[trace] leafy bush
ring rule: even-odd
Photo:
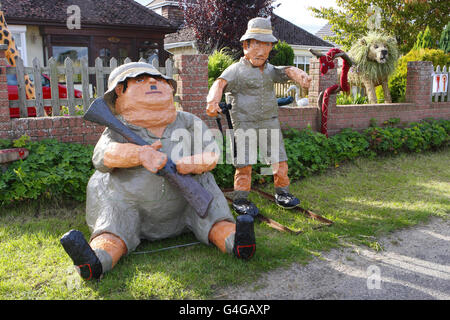
[[[28,199],[37,199],[42,197],[49,198],[57,197],[73,199],[80,201],[85,201],[86,187],[87,183],[94,170],[91,159],[93,151],[93,146],[87,146],[79,144],[67,143],[62,143],[52,139],[48,139],[37,142],[33,142],[26,136],[23,137],[9,144],[9,147],[26,147],[29,151],[29,155],[26,159],[17,161],[11,163],[6,171],[0,176],[0,203],[5,204],[10,202]]]
[[[222,73],[225,69],[235,62],[232,56],[226,48],[224,48],[219,51],[215,50],[213,54],[209,56],[208,61],[208,82],[210,88],[214,82]]]
[[[346,93],[342,91],[337,94],[336,99],[336,104],[339,105],[361,104],[367,104],[368,102],[368,98],[367,96],[363,96],[359,93],[358,93],[354,96],[350,94],[346,94]]]
[[[450,54],[445,54],[444,51],[437,49],[413,49],[407,54],[399,59],[397,67],[395,71],[392,75],[389,80],[389,86],[392,99],[393,102],[404,102],[405,100],[406,85],[407,71],[407,63],[410,61],[432,61],[434,66],[440,65],[442,67],[450,63]]]
[[[382,154],[404,152],[420,152],[448,145],[450,139],[448,130],[450,125],[450,121],[446,120],[437,120],[429,119],[422,122],[416,122],[410,123],[408,127],[404,128],[389,127],[383,128],[377,127],[367,128],[364,132],[369,143],[369,148],[378,154]]]
[[[380,104],[385,102],[384,91],[382,86],[380,85],[375,88],[377,100],[377,103],[381,103]]]
[[[427,26],[424,32],[420,31],[417,37],[416,42],[414,45],[413,49],[418,49],[425,48],[423,49],[429,48],[433,48],[434,46],[433,41],[431,36],[431,32],[429,26]]]
[[[279,40],[274,46],[269,58],[269,62],[273,65],[278,66],[293,66],[294,64],[294,58],[295,56],[294,51],[290,45],[285,41],[281,41]]]
[[[443,30],[440,37],[439,44],[439,48],[445,52],[445,53],[449,53],[450,51],[450,22],[448,22],[448,23]]]
[[[317,172],[322,172],[331,166],[332,161],[329,150],[329,141],[324,134],[313,131],[309,128],[301,131],[292,129],[289,130],[284,133],[284,140],[285,148],[288,158],[289,176],[298,178],[307,176]]]
[[[330,155],[336,164],[362,156],[372,157],[373,153],[369,149],[369,143],[364,135],[352,129],[343,129],[340,133],[330,137],[329,139]]]

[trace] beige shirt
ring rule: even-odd
[[[227,85],[224,92],[230,92],[230,103],[232,104],[231,115],[233,121],[233,125],[242,122],[255,122],[262,121],[278,117],[278,107],[277,100],[274,89],[274,83],[286,83],[289,79],[285,72],[286,67],[274,66],[266,62],[262,73],[259,67],[253,67],[251,63],[245,58],[241,58],[239,62],[235,63],[226,69],[219,77],[227,81]]]

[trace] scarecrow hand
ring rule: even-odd
[[[217,117],[218,113],[222,111],[221,110],[218,103],[216,102],[211,102],[207,104],[207,107],[206,112],[208,116],[213,117]]]
[[[288,67],[290,68],[286,68],[286,73],[290,79],[291,79],[297,83],[302,87],[305,88],[309,88],[311,83],[312,79],[306,72],[298,68],[294,67]]]
[[[176,164],[177,171],[181,174],[201,174],[205,172],[208,172],[214,169],[218,161],[218,155],[212,152],[206,152],[206,153],[189,156],[184,157],[177,161]]]
[[[167,155],[161,152],[156,151],[162,147],[162,142],[158,141],[149,146],[141,146],[139,156],[141,164],[148,170],[153,173],[156,173],[166,165],[167,161]]]

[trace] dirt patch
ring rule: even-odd
[[[428,223],[399,231],[379,239],[382,250],[377,252],[366,247],[352,246],[333,250],[315,258],[306,266],[294,264],[288,269],[278,269],[265,274],[255,283],[246,286],[226,288],[216,293],[215,299],[234,299],[251,300],[255,299],[286,300],[318,300],[322,299],[333,300],[342,300],[413,299],[419,300],[450,299],[450,219],[432,218]]]

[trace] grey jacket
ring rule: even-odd
[[[229,92],[232,106],[231,115],[234,125],[243,122],[255,122],[262,121],[278,117],[278,109],[277,100],[274,89],[274,83],[286,83],[289,79],[285,72],[286,67],[274,66],[266,62],[262,73],[258,67],[253,67],[247,59],[241,58],[239,62],[235,63],[226,69],[219,77],[227,81],[227,86],[224,92]]]

